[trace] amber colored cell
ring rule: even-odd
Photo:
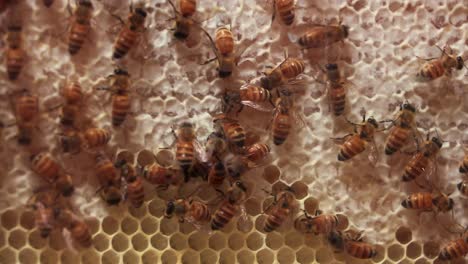
[[[316,211],[319,207],[319,201],[316,199],[312,197],[309,197],[305,199],[304,204],[304,211],[305,209],[308,214],[315,214]]]
[[[233,250],[237,250],[241,249],[244,245],[244,240],[245,240],[244,236],[239,233],[232,233],[234,234],[230,234],[228,240],[228,246]]]
[[[148,246],[149,243],[148,242],[147,237],[140,233],[136,233],[132,238],[131,241],[133,249],[134,249],[140,252],[144,251]]]
[[[236,254],[236,258],[238,263],[255,263],[255,256],[253,252],[249,250],[245,249],[242,250],[241,250]]]
[[[146,207],[144,203],[141,207],[137,208],[133,207],[134,206],[129,206],[128,209],[128,213],[129,211],[130,215],[137,219],[140,219],[144,217],[147,213],[147,205]]]
[[[406,227],[403,226],[398,228],[395,234],[397,241],[401,243],[401,244],[405,244],[409,243],[412,239],[412,233],[410,229]]]
[[[156,217],[159,218],[163,217],[165,208],[165,202],[159,199],[153,199],[148,205],[148,210],[151,215]]]
[[[401,245],[397,244],[395,244],[388,247],[387,254],[387,255],[391,260],[398,261],[402,259],[404,255],[404,249]]]
[[[289,188],[289,186],[285,183],[281,181],[279,181],[277,182],[272,185],[272,190],[270,191],[274,194],[278,194],[280,192],[285,190]]]
[[[104,253],[101,257],[101,263],[106,264],[110,264],[119,263],[119,259],[120,259],[119,255],[113,250],[109,250],[105,252]]]
[[[63,249],[67,246],[66,243],[63,233],[62,234],[61,230],[55,229],[50,234],[48,239],[50,248],[59,251]]]
[[[226,247],[227,243],[226,238],[223,234],[219,233],[215,233],[209,237],[209,239],[208,244],[210,248],[217,251],[222,249]]]
[[[138,165],[142,166],[143,167],[149,164],[151,164],[155,162],[155,155],[150,151],[145,149],[138,152],[136,160]]]
[[[117,153],[116,157],[116,161],[119,161],[124,160],[129,163],[132,164],[133,164],[135,160],[135,156],[131,151],[127,150],[121,150]]]
[[[130,217],[126,217],[122,220],[121,225],[121,229],[125,234],[130,235],[136,232],[138,228],[138,223],[134,218]]]
[[[169,242],[170,245],[173,249],[178,251],[187,248],[187,241],[186,237],[178,233],[176,233],[170,237]]]
[[[134,251],[132,250],[130,250],[126,252],[123,254],[122,260],[123,258],[123,263],[128,264],[138,263],[139,262],[139,258],[138,254]]]
[[[0,248],[1,248],[5,245],[6,241],[5,233],[4,230],[0,229]]]
[[[118,220],[111,216],[106,216],[103,220],[101,226],[102,226],[102,230],[107,234],[111,235],[117,232],[119,227],[119,224]]]
[[[34,228],[35,226],[35,219],[33,211],[29,210],[27,211],[22,212],[20,219],[20,225],[24,228],[28,230],[30,230]]]
[[[196,227],[191,223],[187,221],[184,221],[184,223],[179,223],[179,232],[187,235],[195,231],[196,229]]]
[[[151,242],[151,246],[159,250],[164,250],[168,245],[168,238],[165,236],[159,233],[156,233],[156,234],[152,236],[150,242]]]
[[[141,230],[146,234],[149,235],[153,234],[157,231],[158,227],[158,221],[155,219],[151,217],[146,217],[141,221],[140,226]]]
[[[420,255],[421,257],[422,249],[421,245],[417,242],[412,242],[407,246],[406,250],[406,254],[409,258],[414,259],[418,258]]]
[[[235,259],[235,255],[233,251],[229,249],[225,249],[220,252],[220,263],[231,264],[232,264],[236,263]]]
[[[261,207],[261,203],[260,199],[256,198],[250,198],[246,200],[244,204],[247,214],[251,216],[255,216],[260,214],[262,212]]]
[[[253,219],[250,217],[246,215],[242,216],[241,216],[234,220],[238,231],[242,232],[243,233],[248,233],[253,230],[254,224]]]
[[[204,250],[200,252],[200,262],[204,264],[213,264],[218,263],[218,253],[210,249],[204,249]]]
[[[201,231],[197,231],[193,233],[188,237],[188,243],[190,247],[191,248],[198,251],[202,250],[202,249],[207,247],[208,243],[208,237],[206,234],[206,232]]]
[[[295,257],[294,251],[291,248],[287,247],[282,247],[277,253],[277,258],[279,263],[284,264],[294,263]]]
[[[17,257],[15,252],[13,249],[6,247],[0,251],[0,260],[4,263],[15,263]]]
[[[128,249],[129,245],[128,237],[125,234],[119,233],[112,237],[111,246],[112,244],[112,249],[119,252],[122,252]]]
[[[35,251],[29,248],[24,248],[19,252],[18,257],[20,263],[24,264],[37,263],[38,261],[38,257]],[[2,259],[2,261],[4,261],[3,256],[0,256]],[[70,262],[68,263],[72,263],[74,262]],[[6,261],[5,263],[7,263]]]
[[[256,232],[254,232],[249,234],[246,240],[246,244],[249,249],[254,251],[260,249],[262,246],[264,242],[264,238],[263,237],[260,233]]]
[[[40,262],[43,263],[58,263],[58,255],[56,251],[49,249],[45,249],[45,250],[41,252],[40,257]]]
[[[12,210],[8,210],[2,213],[1,220],[2,226],[7,229],[11,229],[15,227],[18,223],[18,215],[16,211]]]
[[[434,241],[428,241],[424,243],[423,248],[424,255],[429,258],[434,258],[438,256],[440,248],[440,244]]]
[[[99,231],[100,225],[100,221],[98,219],[94,218],[88,218],[84,219],[84,220],[90,230],[91,234],[95,234]]]
[[[279,233],[275,232],[272,232],[267,234],[265,239],[266,243],[266,246],[274,250],[276,250],[280,248],[284,243],[283,239],[283,235]]]
[[[268,264],[274,263],[275,256],[274,255],[272,251],[267,249],[263,249],[259,251],[258,251],[256,255],[256,259],[259,263],[263,263]]]
[[[141,263],[146,264],[150,264],[157,263],[158,261],[159,256],[158,251],[151,249],[150,249],[146,251],[141,255]]]
[[[90,264],[99,263],[100,256],[97,252],[90,250],[85,250],[81,255],[81,263],[86,264]],[[101,263],[105,263],[103,260]]]
[[[162,234],[166,235],[170,235],[176,232],[177,232],[178,226],[176,219],[169,219],[163,218],[165,219],[161,219],[160,224],[160,230]]]
[[[432,263],[432,262],[422,258],[420,259],[419,259],[414,263],[417,264],[428,264]]]
[[[268,183],[272,184],[278,181],[279,178],[281,173],[279,168],[277,166],[273,165],[269,165],[264,168],[263,177]]]
[[[182,263],[191,263],[196,264],[200,263],[198,255],[195,251],[188,249],[190,250],[186,250],[182,255],[181,259]]]
[[[374,262],[378,262],[384,260],[386,257],[386,248],[381,245],[377,245],[375,246],[377,253],[377,255],[373,257]]]
[[[155,158],[158,164],[166,167],[171,166],[174,160],[174,156],[171,150],[161,150],[156,153]]]
[[[328,263],[332,261],[333,257],[333,252],[328,248],[323,248],[323,247],[317,250],[316,251],[316,261],[320,263]]]
[[[102,252],[108,249],[109,247],[109,236],[101,233],[96,235],[95,235],[93,239],[94,243],[93,241],[94,246],[98,251]]]
[[[16,249],[19,249],[23,247],[26,243],[26,235],[24,231],[16,229],[9,233],[8,243],[10,247],[11,246]]]
[[[161,256],[161,262],[165,264],[177,263],[177,253],[172,250],[166,250]]]
[[[308,187],[305,183],[301,181],[296,181],[298,182],[294,182],[291,186],[291,190],[292,189],[296,198],[296,199],[300,200],[304,198],[308,195]]]
[[[74,252],[70,249],[63,250],[60,256],[60,261],[63,263],[72,264],[76,264],[80,263],[79,258],[79,254],[78,252]],[[34,262],[29,262],[32,263]]]
[[[318,248],[322,245],[322,241],[320,237],[319,236],[311,235],[305,235],[304,238],[304,244],[311,248],[317,249]]]
[[[315,258],[315,255],[313,250],[307,247],[303,247],[297,251],[296,254],[296,259],[299,263],[304,264],[308,263],[312,263]]]
[[[40,232],[36,229],[29,234],[28,240],[28,244],[32,246],[32,247],[36,249],[40,249],[44,247],[47,243],[47,239],[45,239],[40,236]]]
[[[291,231],[284,236],[285,238],[285,244],[289,247],[293,249],[296,249],[303,245],[304,241],[304,235],[300,233],[295,231]]]

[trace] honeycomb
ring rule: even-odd
[[[381,156],[374,167],[363,154],[347,164],[336,161],[337,147],[329,138],[352,132],[344,119],[333,117],[329,110],[325,88],[312,78],[321,75],[315,66],[336,58],[346,77],[354,84],[348,93],[347,117],[357,121],[364,111],[380,120],[390,118],[406,98],[418,106],[418,126],[425,131],[435,127],[446,142],[438,158],[439,176],[435,184],[447,192],[455,191],[451,196],[455,201],[455,217],[463,226],[468,224],[466,210],[468,203],[454,188],[461,177],[456,168],[464,153],[462,145],[468,141],[468,92],[465,69],[431,83],[418,83],[413,78],[420,63],[416,56],[427,58],[440,56],[440,52],[435,46],[449,44],[457,53],[467,59],[468,29],[467,0],[391,1],[297,0],[296,20],[291,28],[283,26],[276,20],[271,26],[272,1],[198,1],[198,12],[215,14],[201,24],[211,35],[219,25],[231,25],[239,46],[247,45],[236,72],[226,80],[218,80],[214,64],[199,65],[213,55],[207,42],[197,30],[185,44],[172,38],[172,10],[165,0],[145,1],[150,11],[145,39],[122,63],[134,79],[132,113],[121,129],[114,130],[108,153],[125,150],[135,154],[145,149],[170,160],[172,156],[160,149],[172,145],[171,125],[187,119],[197,125],[197,137],[204,140],[211,130],[211,114],[217,110],[223,86],[239,86],[238,80],[254,80],[269,66],[278,65],[284,58],[283,52],[306,59],[307,65],[303,78],[308,85],[297,101],[304,115],[305,127],[293,133],[282,147],[272,147],[272,162],[249,172],[244,179],[254,191],[245,203],[248,222],[233,221],[221,231],[208,232],[163,216],[165,201],[173,194],[157,195],[152,186],[147,184],[144,205],[136,210],[126,203],[110,208],[95,193],[97,186],[89,156],[84,153],[73,155],[61,154],[56,142],[58,112],[48,112],[42,116],[37,138],[43,139],[37,148],[48,148],[74,178],[77,189],[71,199],[78,213],[86,219],[93,235],[93,246],[87,249],[68,247],[64,235],[56,229],[48,239],[41,238],[34,224],[34,214],[24,206],[34,190],[43,183],[28,168],[28,151],[16,145],[16,129],[4,128],[0,156],[0,220],[0,263],[310,263],[442,263],[436,260],[440,246],[457,237],[435,224],[432,214],[418,214],[403,209],[399,203],[415,188],[401,184],[400,179],[405,157],[399,154],[390,158],[383,155],[384,133],[379,133],[376,139]],[[40,96],[41,108],[53,106],[60,100],[58,92],[67,79],[76,79],[90,94],[86,111],[100,127],[110,126],[110,92],[92,92],[92,88],[113,71],[115,64],[111,59],[111,46],[116,34],[116,21],[109,13],[125,17],[128,11],[129,0],[94,0],[95,9],[92,33],[79,55],[72,58],[68,54],[64,34],[68,17],[65,0],[58,0],[47,10],[40,1],[20,0],[28,62],[16,83],[7,82],[4,62],[0,65],[2,97],[0,108],[2,120],[14,120],[6,93],[18,87],[28,87]],[[371,260],[359,261],[330,247],[323,236],[300,234],[290,226],[271,233],[263,232],[263,210],[270,197],[260,190],[280,188],[286,184],[292,186],[303,208],[311,214],[318,208],[325,212],[339,214],[341,229],[351,228],[364,231],[367,242],[377,245],[378,255]],[[340,20],[351,27],[348,40],[335,45],[324,54],[315,50],[301,51],[292,41],[311,23],[331,24]],[[270,116],[246,108],[239,117],[247,129],[267,140],[265,130]],[[451,216],[443,215],[441,221],[449,221]],[[2,33],[6,18],[2,14]],[[215,194],[206,192],[204,200]],[[466,263],[466,258],[451,262]]]

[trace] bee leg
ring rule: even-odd
[[[430,61],[436,59],[437,59],[437,57],[429,58],[424,58],[417,56],[415,56],[417,59],[426,61]]]
[[[198,65],[205,65],[210,63],[218,59],[217,58],[216,56],[215,58],[209,59],[204,62]]]
[[[271,23],[272,25],[274,21],[276,16],[276,0],[271,1],[273,2],[273,11]]]
[[[349,137],[353,135],[354,134],[348,134],[342,137],[334,138],[329,138],[334,141],[335,141],[335,143],[339,144],[343,142]]]

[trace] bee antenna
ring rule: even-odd
[[[173,9],[175,13],[179,13],[179,12],[172,1],[170,0],[168,0],[169,3]]]

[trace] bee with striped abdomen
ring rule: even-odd
[[[271,204],[264,210],[267,215],[264,226],[264,232],[271,232],[279,228],[286,220],[292,216],[297,208],[298,204],[294,194],[291,189],[287,188],[287,189],[280,191],[274,195],[274,200],[272,204]]]
[[[195,153],[196,152],[195,147],[195,143],[196,139],[194,127],[192,123],[186,122],[182,122],[176,131],[172,130],[172,132],[176,139],[176,159],[183,173],[184,173],[185,181],[188,181],[189,177],[189,173],[196,160]]]
[[[240,207],[242,203],[246,197],[247,189],[245,185],[240,181],[235,181],[229,189],[225,195],[223,192],[224,199],[219,207],[215,212],[211,220],[211,230],[217,230],[221,229],[228,224],[239,211]]]
[[[226,141],[222,132],[218,131],[213,131],[208,137],[205,146],[205,151],[207,160],[219,159],[223,157],[227,150],[227,145]]]
[[[325,69],[319,68],[326,74],[327,82],[327,91],[329,99],[329,108],[331,108],[335,116],[339,116],[343,114],[346,104],[346,90],[347,92],[349,82],[343,77],[336,63],[333,63],[325,65]]]
[[[274,144],[278,146],[283,144],[286,140],[290,133],[292,128],[295,127],[298,129],[302,128],[306,124],[294,104],[292,94],[289,90],[283,90],[280,95],[276,100],[272,119],[271,124],[272,135]]]
[[[208,175],[208,183],[213,186],[218,186],[222,184],[227,176],[227,171],[222,160],[214,160],[211,165],[210,168]]]
[[[173,9],[175,16],[173,19],[175,20],[174,37],[181,40],[184,40],[188,38],[190,34],[192,25],[196,22],[191,18],[196,11],[196,4],[197,6],[196,0],[178,0],[179,8],[177,8],[171,0],[167,0]]]
[[[68,50],[71,55],[74,55],[78,53],[88,35],[91,28],[91,20],[93,13],[94,8],[92,2],[89,0],[77,0],[77,5],[72,15],[72,20],[68,37]]]
[[[272,22],[273,22],[276,16],[276,14],[278,14],[283,24],[288,26],[292,24],[294,22],[295,14],[295,0],[273,0],[273,9]]]
[[[126,187],[125,197],[129,200],[133,207],[137,208],[141,207],[144,201],[145,194],[144,190],[143,181],[137,174],[136,168],[126,160],[121,160],[116,162],[116,167],[120,169],[122,179],[125,181]]]
[[[260,80],[261,86],[266,89],[271,90],[285,84],[289,83],[299,75],[303,73],[305,69],[305,64],[302,59],[289,57],[285,53],[285,60],[273,69],[266,72],[264,76]]]
[[[120,59],[124,57],[135,45],[139,39],[141,35],[145,30],[145,22],[147,15],[147,13],[144,8],[140,6],[133,8],[133,1],[130,7],[130,14],[129,12],[127,23],[122,22],[123,26],[119,33],[117,38],[114,44],[113,51],[113,59]]]
[[[270,148],[267,144],[261,143],[256,143],[252,145],[245,148],[244,157],[249,161],[256,165],[260,164],[261,161],[265,160],[268,156],[270,152]]]
[[[297,231],[304,233],[314,233],[315,235],[322,234],[328,234],[333,231],[338,227],[339,221],[338,217],[336,215],[328,214],[322,214],[321,210],[316,210],[315,216],[309,216],[304,210],[304,214],[295,220],[294,225]]]
[[[248,106],[261,111],[269,112],[271,111],[271,107],[266,106],[265,103],[269,103],[271,106],[275,106],[272,100],[272,96],[270,91],[262,87],[249,83],[240,86],[239,90],[226,91],[223,100],[226,110],[225,112],[230,112],[233,107],[233,103],[240,104],[239,112],[241,112],[244,106]]]
[[[44,238],[48,237],[50,233],[56,226],[55,216],[55,212],[53,206],[57,199],[58,195],[51,189],[46,189],[44,190],[36,191],[29,199],[26,205],[34,210],[35,224],[39,231],[41,237]]]
[[[179,177],[179,171],[173,168],[169,167],[164,167],[156,163],[152,163],[144,166],[141,171],[141,175],[151,184],[158,185],[165,189],[171,185],[176,185],[182,180]]]
[[[447,45],[442,49],[437,46],[442,52],[442,55],[438,58],[426,59],[427,61],[420,69],[417,74],[416,78],[421,81],[432,81],[441,77],[445,75],[450,76],[452,72],[452,69],[460,70],[464,67],[467,68],[464,63],[464,59],[460,56],[456,56],[452,55],[454,51]],[[446,51],[450,48],[450,52]]]
[[[385,146],[385,154],[391,155],[402,148],[408,141],[412,132],[414,136],[416,127],[415,124],[415,118],[416,108],[411,104],[407,102],[401,104],[399,112],[394,120],[390,120],[395,127],[391,131],[387,138]]]
[[[188,199],[183,199],[171,200],[166,203],[166,209],[164,214],[166,218],[171,218],[175,215],[181,223],[187,220],[187,221],[192,223],[196,225],[200,224],[207,223],[211,220],[211,214],[207,204],[203,203],[204,202],[194,200],[192,198]]]
[[[112,136],[109,130],[108,129],[98,128],[88,128],[82,133],[83,143],[83,147],[89,149],[97,148],[105,146],[110,140]]]
[[[404,208],[416,210],[429,211],[442,212],[444,213],[453,210],[454,204],[453,199],[449,198],[450,194],[446,194],[439,191],[436,193],[426,192],[422,192],[414,193],[408,196],[401,204]]]
[[[368,259],[372,258],[377,255],[377,249],[372,245],[363,241],[362,232],[360,232],[354,236],[351,235],[350,232],[344,233],[337,231],[332,231],[328,236],[328,240],[331,245],[340,251],[344,251],[351,256],[355,258],[362,259]]]
[[[337,42],[344,41],[348,36],[349,31],[349,27],[345,25],[341,25],[341,20],[338,25],[314,25],[306,31],[303,35],[298,38],[298,44],[302,47],[307,49],[312,48],[325,48]]]
[[[75,241],[79,243],[80,246],[85,247],[90,247],[92,243],[92,237],[90,229],[88,225],[83,220],[78,218],[70,209],[62,208],[57,208],[57,215],[56,217],[59,224],[70,232],[71,236]]]
[[[6,53],[6,68],[9,79],[13,81],[17,79],[20,73],[23,68],[25,62],[26,56],[23,46],[22,33],[22,26],[20,22],[14,21],[9,24],[7,28],[7,33],[6,42],[7,46]]]
[[[236,149],[241,149],[245,146],[246,134],[244,129],[235,118],[229,117],[225,114],[219,114],[215,116],[214,115],[213,120],[215,130],[222,132],[227,141],[232,148]]]
[[[82,111],[81,105],[83,101],[84,95],[81,87],[78,82],[71,82],[65,86],[60,92],[62,96],[65,101],[61,108],[61,113],[60,122],[62,125],[74,127],[77,123],[77,119],[80,115],[80,111]]]
[[[121,179],[119,176],[117,169],[112,161],[102,153],[98,153],[95,158],[96,163],[95,166],[95,174],[99,181],[100,187],[97,192],[99,192],[102,198],[110,205],[115,205],[119,204],[122,199],[121,184]]]
[[[23,145],[27,145],[31,144],[33,135],[38,126],[39,108],[38,97],[29,93],[27,90],[23,90],[20,95],[16,97],[14,101],[13,106],[15,110],[16,122],[18,129],[18,135],[17,139],[19,144]]]

